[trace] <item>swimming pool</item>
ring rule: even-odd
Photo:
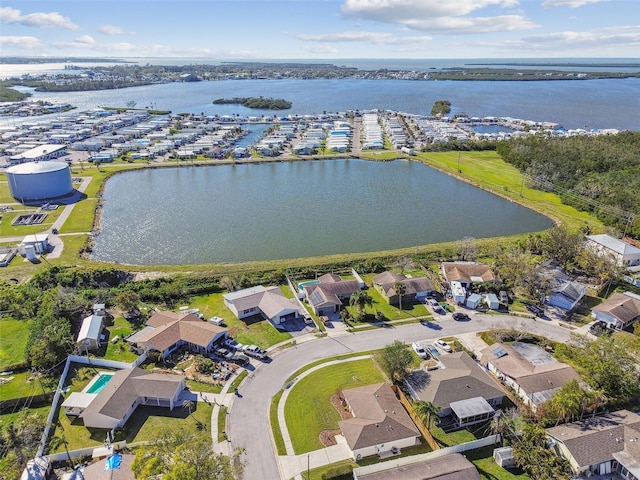
[[[96,394],[100,392],[106,385],[110,381],[114,374],[104,373],[100,373],[95,377],[87,387],[84,393],[89,393]]]

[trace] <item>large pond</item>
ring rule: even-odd
[[[345,159],[199,167],[147,169],[119,174],[108,180],[105,188],[101,232],[95,239],[93,257],[97,260],[130,264],[194,264],[286,259],[322,255],[387,250],[461,239],[466,236],[481,238],[537,231],[553,226],[549,218],[465,183],[422,164],[405,160],[386,162]]]

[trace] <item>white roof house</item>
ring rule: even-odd
[[[91,350],[97,350],[100,346],[100,337],[103,326],[103,317],[96,315],[90,315],[83,320],[76,342],[80,347],[82,351]]]
[[[634,246],[622,240],[606,234],[600,234],[596,235],[587,235],[587,246],[591,248],[601,255],[610,255],[615,258],[618,265],[623,266],[633,266],[640,265],[640,248]]]

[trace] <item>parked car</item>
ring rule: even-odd
[[[599,320],[595,322],[589,327],[590,334],[591,333],[596,336],[599,336],[605,333],[611,333],[612,331],[608,323],[601,320]]]
[[[223,358],[226,360],[231,360],[234,354],[234,353],[226,348],[218,348],[214,350],[214,353],[218,356]]]
[[[431,345],[426,345],[426,347],[425,347],[429,354],[435,359],[440,356],[440,353],[435,346]]]
[[[454,314],[453,312],[452,318],[457,321],[468,321],[472,319],[466,314],[462,312],[455,312]]]
[[[412,342],[412,347],[416,354],[422,359],[426,359],[428,358],[428,354],[422,345],[417,342]]]
[[[438,303],[438,301],[432,298],[427,298],[427,304],[431,306],[435,312],[439,313],[440,314],[446,314],[446,312],[444,308]]]
[[[446,342],[443,340],[439,339],[435,341],[434,344],[435,345],[443,350],[448,353],[452,351],[452,349],[450,345]]]
[[[243,349],[244,353],[250,356],[252,356],[259,359],[263,359],[267,357],[267,352],[264,350],[255,345],[247,345],[243,347]]]
[[[238,364],[242,366],[244,366],[250,363],[250,358],[246,355],[236,352],[231,359],[233,362]]]
[[[535,315],[540,317],[544,315],[544,310],[541,308],[537,306],[533,305],[526,305],[527,310],[528,310]]]
[[[243,349],[244,345],[231,338],[227,338],[224,342],[225,346],[231,349],[236,351],[240,351]]]
[[[226,326],[224,319],[220,317],[215,316],[213,317],[212,317],[208,320],[209,322],[210,323],[217,326]]]

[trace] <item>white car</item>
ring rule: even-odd
[[[428,358],[428,354],[423,346],[417,342],[412,342],[412,347],[416,354],[422,359],[426,359]]]
[[[439,339],[434,342],[434,345],[440,348],[444,351],[448,353],[452,351],[452,349],[450,345],[446,342],[443,340]]]
[[[264,350],[255,345],[245,345],[243,348],[244,353],[250,356],[260,359],[265,359],[267,356],[267,352]]]

